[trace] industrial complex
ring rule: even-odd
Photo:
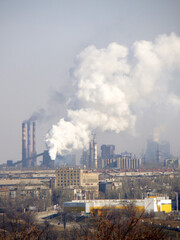
[[[68,212],[75,214],[85,215],[100,214],[104,211],[125,209],[132,206],[137,211],[147,213],[171,213],[174,209],[178,209],[178,194],[174,192],[173,184],[178,181],[179,166],[180,162],[179,158],[171,158],[169,146],[167,143],[157,144],[149,140],[145,156],[141,158],[137,158],[133,153],[125,151],[119,154],[115,153],[115,145],[109,145],[103,144],[100,148],[101,152],[98,155],[98,147],[95,133],[92,135],[88,149],[84,149],[80,158],[80,164],[76,162],[76,158],[73,154],[65,156],[58,155],[55,161],[52,161],[47,150],[41,153],[37,153],[36,144],[36,122],[22,122],[22,159],[15,162],[8,160],[6,165],[1,166],[0,179],[0,198],[15,201],[19,199],[26,201],[26,205],[25,209],[43,210],[44,211],[53,204],[58,205],[61,203],[61,211]],[[154,164],[158,164],[159,168],[146,168],[146,161],[152,155]],[[40,156],[43,161],[39,164],[37,160]],[[164,155],[159,154],[163,151]],[[168,185],[171,181],[172,186]]]

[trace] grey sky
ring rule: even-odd
[[[36,111],[40,109],[46,109],[52,117],[45,121],[38,123],[37,148],[40,153],[45,147],[44,140],[44,136],[53,123],[60,119],[65,114],[64,99],[71,95],[70,69],[73,68],[76,55],[89,45],[94,45],[98,48],[106,47],[109,43],[114,42],[130,47],[137,40],[146,40],[151,41],[159,35],[164,33],[169,34],[173,32],[180,36],[180,30],[179,26],[180,20],[180,0],[138,0],[129,1],[119,0],[95,0],[47,1],[43,0],[19,1],[0,0],[0,79],[1,83],[0,92],[1,101],[0,102],[1,113],[0,128],[1,163],[9,159],[17,160],[21,158],[21,125],[22,121],[28,119]],[[127,144],[122,143],[116,135],[113,143],[121,144],[122,148],[118,149],[123,151]],[[146,146],[144,142],[137,150],[139,151]],[[126,137],[130,144],[134,141],[129,137]],[[137,149],[131,147],[126,150],[136,150]],[[123,132],[121,137],[125,137]],[[174,151],[177,152],[177,146]],[[56,92],[60,92],[59,96]]]

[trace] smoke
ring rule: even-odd
[[[159,142],[160,136],[165,130],[166,129],[162,126],[158,126],[160,127],[155,127],[154,130],[153,135],[153,139],[155,142]]]
[[[36,111],[34,111],[30,117],[26,120],[24,121],[25,123],[30,122],[37,121],[41,122],[45,121],[46,122],[52,119],[53,118],[57,115],[57,107],[59,107],[59,105],[64,105],[66,101],[66,98],[63,93],[59,92],[61,91],[54,90],[52,91],[51,89],[50,96],[50,97],[48,101],[47,106],[46,108],[41,108]],[[62,107],[61,108],[62,110]]]
[[[42,108],[40,109],[39,110],[34,112],[29,119],[24,121],[24,122],[28,123],[29,122],[38,121],[36,120],[41,121],[46,118],[47,118],[47,113],[45,109]]]
[[[137,126],[141,125],[141,130],[144,119],[147,119],[145,112],[149,117],[157,109],[161,109],[162,105],[165,109],[173,106],[176,110],[179,106],[180,100],[180,92],[171,88],[173,81],[177,82],[177,78],[172,76],[175,71],[179,74],[180,66],[180,38],[173,33],[169,35],[161,35],[156,38],[154,42],[146,41],[139,41],[134,43],[132,48],[130,49],[117,43],[112,43],[106,48],[98,49],[94,46],[89,46],[77,56],[73,76],[75,91],[73,97],[69,99],[69,106],[66,118],[61,119],[57,124],[52,126],[46,137],[46,142],[53,160],[57,154],[66,154],[78,149],[86,147],[90,138],[91,132],[98,128],[102,131],[112,131],[118,134],[122,131],[128,131],[136,136],[140,131]],[[155,116],[149,124],[152,132],[161,125],[165,126]]]

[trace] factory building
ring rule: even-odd
[[[164,160],[164,167],[171,168],[180,168],[180,157],[176,158],[169,158]]]
[[[76,166],[76,155],[74,154],[70,154],[66,155],[63,155],[65,156],[59,155],[56,156],[55,165],[57,167],[68,166],[72,166],[70,167]]]
[[[93,214],[94,213],[101,214],[103,210],[120,209],[124,209],[129,206],[133,205],[134,207],[137,211],[154,212],[163,212],[167,213],[171,212],[172,208],[171,207],[171,200],[166,197],[159,197],[153,196],[155,197],[148,197],[144,199],[129,199],[131,200],[123,199],[116,199],[96,200],[74,200],[70,202],[65,202],[64,205],[64,210],[67,211],[71,211],[77,213]]]
[[[113,145],[102,145],[101,148],[101,158],[104,159],[109,159],[114,157],[115,146]]]
[[[116,157],[118,158],[105,159],[101,159],[101,168],[110,168],[127,169],[136,169],[141,167],[141,159],[138,159],[134,157],[134,158],[125,157],[121,158],[123,157]]]
[[[89,143],[89,149],[87,150],[84,149],[81,156],[80,161],[80,163],[84,166],[85,166],[89,169],[97,169],[98,165],[97,148],[96,135],[94,134],[93,133],[91,141]]]
[[[157,164],[161,163],[166,159],[171,157],[170,150],[170,145],[167,141],[163,141],[160,143],[155,141],[151,139],[148,139],[147,142],[147,146],[145,156],[145,161],[146,163]]]

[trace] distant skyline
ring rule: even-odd
[[[134,66],[135,57],[133,47],[135,43],[144,40],[154,43],[155,39],[164,34],[169,37],[173,32],[178,39],[180,35],[179,21],[180,2],[176,0],[162,0],[156,1],[140,0],[130,1],[112,0],[86,1],[82,0],[72,1],[52,1],[40,0],[24,1],[20,0],[12,1],[0,0],[0,76],[1,86],[0,90],[1,102],[0,140],[1,150],[0,163],[6,162],[8,159],[21,160],[21,125],[23,121],[38,117],[37,126],[37,152],[42,152],[45,148],[45,136],[50,128],[62,118],[67,118],[67,109],[76,109],[78,105],[77,99],[73,103],[73,98],[77,89],[73,84],[74,78],[74,69],[78,69],[82,65],[77,61],[77,56],[90,46],[94,46],[97,51],[108,48],[109,44],[116,43],[127,48],[129,52],[128,58],[128,66]],[[162,86],[163,94],[150,95],[150,102],[153,96],[153,101],[146,109],[141,100],[141,105],[134,104],[128,105],[132,116],[137,115],[135,129],[130,132],[122,131],[117,134],[109,131],[102,134],[100,130],[96,129],[98,148],[102,144],[116,144],[116,152],[131,151],[138,155],[146,148],[146,139],[159,133],[161,139],[169,140],[173,154],[180,155],[180,138],[179,134],[180,128],[179,124],[180,114],[180,84],[179,80],[180,74],[180,65],[176,64],[176,69],[173,64],[171,70],[164,76],[165,82],[158,82]],[[176,107],[164,104],[166,93]],[[157,96],[161,99],[159,106]],[[175,48],[174,41],[171,46]],[[154,89],[157,91],[157,84]],[[148,123],[146,117],[141,116],[148,116]],[[167,90],[163,91],[166,86]]]

